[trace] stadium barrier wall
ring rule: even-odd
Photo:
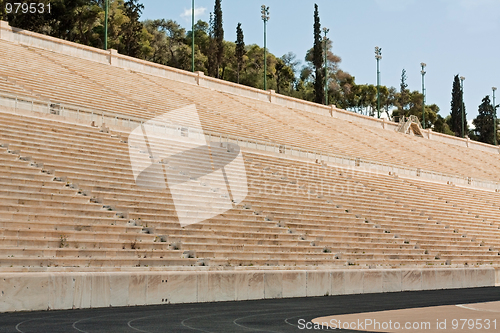
[[[181,303],[229,301],[337,295],[390,292],[483,287],[494,286],[498,279],[493,268],[472,268],[412,269],[398,269],[294,270],[211,271],[83,272],[3,273],[0,276],[0,312],[58,309],[89,308]]]
[[[374,127],[395,130],[398,124],[384,119],[379,119],[362,115],[337,108],[333,105],[327,106],[306,101],[283,95],[276,94],[273,90],[265,91],[210,77],[204,76],[202,72],[193,73],[122,55],[115,50],[111,49],[107,51],[20,29],[11,27],[6,21],[0,21],[0,39],[40,48],[85,59],[108,64],[122,68],[159,76],[178,81],[201,86],[223,92],[277,104],[283,106],[333,117]],[[424,137],[436,141],[494,153],[500,153],[500,148],[494,146],[456,137],[434,132],[429,129],[424,131]]]

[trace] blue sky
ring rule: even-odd
[[[376,62],[374,56],[374,46],[382,47],[381,74],[381,84],[399,88],[401,70],[406,68],[409,88],[413,90],[421,90],[420,62],[427,63],[426,85],[428,105],[434,103],[440,107],[442,116],[449,114],[452,82],[456,73],[465,76],[464,86],[465,100],[469,120],[477,115],[477,109],[483,97],[491,94],[491,86],[500,87],[500,0],[288,0],[243,0],[222,0],[225,39],[235,41],[237,23],[241,21],[246,43],[263,45],[263,25],[260,15],[260,6],[264,4],[270,7],[267,44],[270,51],[279,57],[291,50],[302,62],[306,51],[313,44],[313,19],[314,3],[318,4],[322,26],[330,28],[329,38],[333,40],[333,51],[342,58],[341,68],[355,77],[358,84],[367,83],[376,84]],[[154,19],[158,18],[173,19],[189,30],[191,25],[191,0],[142,0],[145,7],[142,19]],[[209,13],[213,11],[214,0],[195,0],[196,18],[208,21]],[[497,91],[497,104],[500,104],[500,91]]]

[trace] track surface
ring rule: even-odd
[[[132,307],[91,309],[77,310],[24,312],[0,314],[0,332],[48,333],[89,332],[117,333],[158,332],[208,332],[212,333],[267,332],[305,332],[298,328],[298,320],[303,318],[307,321],[320,316],[432,306],[494,301],[500,300],[500,288],[489,287],[485,288],[370,294],[248,301],[167,305]],[[353,332],[344,330],[335,330],[335,332]]]

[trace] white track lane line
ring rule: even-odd
[[[211,315],[207,315],[191,317],[185,319],[181,321],[181,325],[185,327],[190,329],[199,331],[207,333],[218,333],[216,332],[206,331],[201,329],[195,328],[187,325],[185,322],[186,321],[199,318],[208,317],[216,314],[209,314]]]
[[[128,321],[127,324],[127,326],[134,330],[138,332],[149,333],[151,333],[148,331],[144,331],[140,329],[133,327],[135,326],[130,325],[130,323],[137,320],[149,318],[153,317],[157,317],[155,316],[148,316],[150,317],[145,317],[133,319]]]
[[[146,319],[146,318],[159,317],[163,315],[152,315],[154,316],[149,316],[138,318],[133,319],[127,322],[128,327],[139,332],[150,333],[150,331],[146,331],[136,328],[131,325],[131,323],[137,320]]]
[[[481,312],[490,312],[499,313],[500,311],[491,310],[487,309],[481,309],[473,308],[473,307],[461,304],[462,305],[455,305],[455,306],[466,309]]]
[[[233,320],[233,324],[234,324],[243,328],[246,329],[253,331],[268,332],[276,333],[280,333],[280,332],[258,329],[247,327],[241,324],[238,324],[237,321],[240,320],[252,317],[257,317],[262,315],[260,314],[253,314],[255,315],[251,315],[237,318]],[[269,311],[267,310],[258,310],[256,311],[253,312],[260,312]],[[267,314],[278,314],[276,313],[270,312],[272,313],[264,313]]]
[[[109,315],[105,315],[92,317],[83,318],[77,321],[73,322],[72,327],[76,330],[82,333],[90,333],[85,331],[84,331],[76,327],[76,324],[86,320],[90,320],[92,319],[105,317],[114,316],[114,314],[107,314]]]
[[[23,333],[25,333],[18,327],[23,324],[30,321],[40,320],[43,319],[55,317],[54,315],[52,316],[48,316],[39,318],[29,319],[21,322],[16,325],[15,328],[18,332]]]

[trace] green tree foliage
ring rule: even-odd
[[[444,119],[441,115],[437,114],[437,116],[436,120],[432,129],[436,132],[438,132],[443,133],[449,135],[455,135],[455,133],[450,129],[449,125],[451,116],[449,115],[445,118]]]
[[[407,78],[406,71],[407,70],[403,69],[401,75],[400,85],[400,89],[399,94],[397,100],[397,105],[400,116],[405,116],[406,118],[409,114],[407,112],[407,108],[409,101],[409,91],[407,88],[408,86],[406,82]]]
[[[50,13],[47,11],[42,14],[30,15],[16,15],[12,13],[5,16],[11,26],[29,30],[74,42],[96,47],[102,48],[104,36],[104,0],[40,0],[39,3],[50,3],[51,7]],[[149,42],[153,37],[139,20],[144,6],[136,0],[110,0],[108,39],[110,48],[116,49],[123,54],[145,59],[153,52]],[[5,0],[13,3],[17,1]]]
[[[465,133],[469,133],[468,125],[466,119],[466,115],[465,104],[463,104],[463,94],[459,77],[458,73],[454,78],[452,89],[451,111],[449,120],[448,124],[450,128],[455,134],[455,136],[461,136],[462,132],[462,105],[464,105],[464,109],[463,111],[464,115],[464,119],[465,125],[464,124]]]
[[[373,115],[373,110],[376,106],[376,86],[372,85],[364,84],[366,85],[354,85],[352,89],[352,94],[348,97],[350,97],[350,106],[348,109],[354,110],[358,113],[366,115]]]
[[[128,19],[122,24],[120,38],[121,42],[118,47],[119,52],[130,56],[139,58],[143,55],[148,54],[150,51],[149,42],[144,34],[145,30],[143,24],[139,21],[144,5],[137,2],[139,0],[127,0],[124,4],[124,14]]]
[[[214,20],[213,13],[210,13],[210,16],[208,32],[208,44],[206,50],[205,49],[208,60],[207,63],[207,67],[208,75],[215,77],[217,76],[217,51],[215,38],[214,25]]]
[[[298,94],[297,88],[298,78],[297,80],[298,66],[300,65],[300,61],[297,60],[297,56],[292,52],[288,52],[288,53],[284,55],[280,58],[286,66],[290,68],[290,69],[293,74],[293,76],[288,84],[287,89],[281,90],[281,94],[282,93],[286,95],[302,98]]]
[[[287,66],[283,58],[277,58],[275,65],[274,74],[276,82],[276,93],[286,93],[286,91],[290,89],[291,85],[294,81],[295,75],[291,67]]]
[[[99,37],[98,33],[101,20],[100,14],[101,12],[100,1],[96,0],[41,0],[36,3],[42,3],[46,6],[50,5],[51,10],[40,13],[25,15],[13,12],[4,16],[11,26],[20,28],[88,45],[94,45],[97,41]],[[14,4],[22,1],[10,0],[4,0],[2,6],[2,11],[7,3]]]
[[[333,104],[346,109],[353,108],[357,105],[348,99],[352,97],[355,84],[354,79],[350,74],[340,69],[339,65],[342,59],[332,52],[332,43],[329,39],[327,43],[328,89],[329,101]],[[316,101],[317,96],[316,91],[320,91],[323,99],[319,102],[324,104],[324,62],[321,63],[321,68],[317,72],[314,60],[314,47],[307,51],[305,58],[306,64],[302,69],[298,80],[296,83],[296,89],[303,98],[310,101]],[[321,77],[319,81],[315,78],[318,73]],[[322,45],[322,59],[324,56]]]
[[[386,86],[381,86],[380,88],[381,100],[381,105],[389,120],[393,121],[394,120],[392,116],[391,108],[395,105],[397,96],[397,91],[395,87],[391,87],[387,88]]]
[[[314,35],[314,40],[312,56],[312,62],[314,66],[314,101],[317,103],[324,103],[324,92],[323,59],[323,45],[321,35],[321,27],[318,8],[318,4],[314,4],[314,23],[313,27]]]
[[[221,0],[215,0],[213,22],[213,31],[214,45],[216,60],[216,69],[217,67],[216,77],[220,79],[220,68],[222,64],[224,55],[224,35],[222,13]]]
[[[235,42],[224,41],[223,37],[221,0],[216,0],[208,23],[200,20],[194,25],[194,31],[187,31],[176,21],[163,19],[140,21],[140,15],[145,7],[137,0],[110,0],[109,12],[108,45],[123,54],[185,70],[191,70],[191,40],[195,35],[195,67],[207,75],[257,88],[263,89],[264,61],[263,48],[257,45],[245,45],[241,23],[237,27],[237,37]],[[13,26],[38,32],[91,46],[102,48],[104,35],[104,0],[40,0],[38,2],[51,3],[52,9],[51,13],[38,16],[0,14]],[[305,64],[300,70],[296,55],[291,52],[279,57],[267,52],[268,74],[268,88],[285,95],[320,103],[324,103],[324,41],[322,40],[318,6],[314,5],[314,46],[305,54]],[[355,78],[340,68],[341,58],[332,52],[332,42],[328,41],[327,46],[328,100],[339,107],[366,115],[374,115],[377,103],[375,86],[368,84],[359,85],[355,83]],[[404,111],[406,115],[413,114],[422,120],[422,95],[417,92],[410,92],[407,88],[405,71],[403,70],[399,93],[394,87],[380,86],[381,107],[390,119],[396,120]],[[451,133],[453,117],[441,118],[437,105],[426,105],[426,126],[438,132]],[[457,75],[454,85],[454,96],[458,93],[458,97],[452,101],[452,110],[461,107],[461,91]],[[2,0],[13,2],[17,0]]]
[[[482,102],[479,106],[478,111],[478,115],[473,121],[473,125],[475,126],[475,130],[471,132],[471,138],[478,141],[490,144],[494,144],[494,109],[489,96],[483,98]]]
[[[423,117],[422,112],[422,105],[424,96],[421,92],[417,91],[410,92],[409,90],[405,89],[404,93],[404,97],[401,96],[401,92],[396,93],[395,97],[397,109],[393,111],[393,118],[396,120],[400,119],[404,114],[406,118],[412,114],[422,121]],[[438,120],[443,122],[443,118],[438,118],[439,108],[435,103],[431,105],[425,105],[425,128],[432,128],[434,131],[443,132],[443,134],[445,130],[442,124],[438,124],[438,126],[436,129],[435,125]],[[401,100],[405,100],[406,107],[403,111],[402,104]]]
[[[0,20],[7,20],[7,14],[5,6],[6,5],[6,1],[4,0],[0,0]]]
[[[235,54],[237,66],[237,83],[239,83],[240,79],[239,72],[240,74],[240,70],[244,63],[244,57],[246,53],[244,40],[244,36],[243,31],[241,27],[241,23],[238,23],[236,30],[237,37],[235,50]]]
[[[166,32],[169,26],[164,19],[158,19],[156,20],[147,20],[143,22],[146,29],[150,36],[151,53],[145,60],[151,61],[159,64],[166,65],[169,63],[169,55],[170,40],[167,36]]]

